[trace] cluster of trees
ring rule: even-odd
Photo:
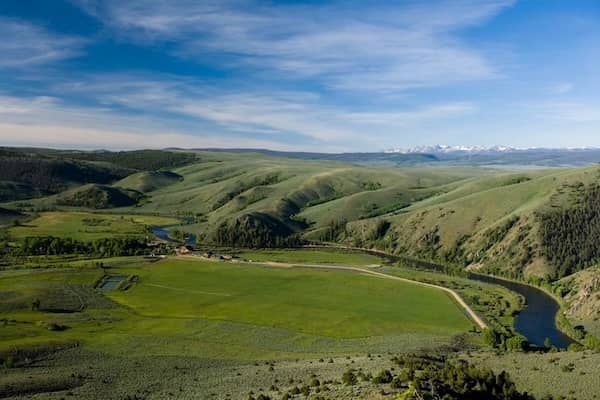
[[[498,374],[489,369],[478,368],[464,361],[445,362],[441,365],[434,363],[429,364],[421,373],[413,378],[412,385],[414,392],[414,398],[456,400],[474,399],[489,400],[534,400],[534,397],[525,392],[518,391],[515,384],[504,370]]]
[[[320,233],[318,237],[318,240],[327,242],[331,242],[338,241],[343,234],[344,236],[347,222],[344,218],[340,220],[331,220],[328,224]]]
[[[520,335],[508,336],[500,332],[493,328],[488,328],[483,331],[483,336],[484,342],[490,346],[501,350],[510,351],[524,351],[529,348],[529,344],[526,338]]]
[[[138,192],[102,185],[93,185],[89,186],[85,186],[74,191],[61,194],[56,203],[60,205],[101,209],[116,207],[121,207],[130,206],[136,204],[142,195]]]
[[[571,208],[554,210],[538,214],[540,225],[539,232],[544,253],[548,259],[557,269],[557,278],[563,277],[600,261],[600,185],[580,186],[576,189],[579,200],[577,205]]]
[[[28,237],[23,240],[21,247],[14,250],[18,255],[55,255],[78,254],[91,256],[104,257],[139,255],[145,254],[148,250],[145,243],[135,238],[105,238],[87,242],[78,240],[71,238],[64,238],[49,236],[41,237]]]
[[[518,391],[514,383],[506,372],[496,374],[492,370],[479,368],[463,360],[455,361],[450,361],[444,356],[430,355],[426,356],[407,355],[393,359],[401,370],[399,374],[391,380],[392,386],[398,388],[407,388],[405,399],[426,399],[463,400],[467,399],[480,400],[534,400],[533,396]],[[379,374],[385,377],[388,382],[390,374]]]
[[[70,184],[77,183],[81,184],[88,183],[108,183],[124,177],[131,172],[120,171],[109,167],[96,165],[89,163],[67,160],[24,157],[0,157],[0,181],[14,182],[25,185],[42,193],[57,193],[66,189]]]
[[[197,158],[196,154],[183,152],[176,152],[161,150],[136,150],[134,151],[127,151],[111,152],[107,151],[97,152],[66,152],[65,157],[74,159],[98,162],[107,162],[121,167],[134,169],[138,170],[149,171],[167,168],[172,168],[179,167],[194,162]]]
[[[10,150],[0,148],[0,200],[5,201],[22,199],[37,196],[59,193],[74,185],[90,183],[107,184],[123,178],[137,171],[151,171],[166,168],[173,168],[194,162],[197,158],[194,153],[175,152],[159,150],[149,150],[114,152],[105,151],[101,152],[60,151],[44,149]]]
[[[408,400],[432,400],[436,399],[457,400],[536,400],[532,395],[518,391],[514,383],[506,372],[496,374],[492,370],[479,368],[463,360],[449,361],[445,355],[406,355],[392,359],[400,367],[397,376],[391,370],[385,370],[370,379],[373,384],[389,384],[391,388],[402,391],[402,398]],[[353,370],[347,370],[342,376],[342,382],[346,385],[352,386],[358,384],[358,374]]]
[[[249,213],[241,216],[230,223],[224,222],[218,227],[214,235],[213,240],[217,245],[250,248],[258,248],[295,247],[303,244],[302,240],[285,224],[281,221],[270,215],[265,213]]]

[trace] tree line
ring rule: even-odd
[[[576,205],[568,208],[551,210],[537,215],[540,223],[539,233],[544,254],[557,269],[556,277],[560,278],[578,271],[600,261],[600,185],[584,186],[582,184],[577,187],[578,201]]]
[[[50,236],[43,236],[41,237],[26,237],[22,242],[20,247],[10,250],[15,255],[25,256],[32,255],[59,255],[76,254],[99,257],[108,257],[123,256],[142,255],[150,252],[145,242],[136,238],[105,238],[92,241],[82,241],[71,238],[65,238]]]

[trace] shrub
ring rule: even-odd
[[[526,349],[528,344],[526,339],[522,336],[520,335],[516,335],[506,340],[506,349],[509,351],[522,351]]]
[[[389,370],[385,370],[381,372],[374,378],[373,382],[379,384],[387,384],[392,382],[393,378],[393,376]]]
[[[353,370],[347,370],[342,376],[342,381],[345,385],[352,386],[356,385],[358,382],[358,380]]]

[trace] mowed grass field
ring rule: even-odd
[[[277,268],[182,260],[168,260],[156,263],[151,267],[137,272],[142,281],[129,291],[110,293],[112,299],[131,308],[141,315],[159,317],[201,318],[232,321],[263,326],[272,326],[310,334],[346,338],[416,332],[452,335],[468,330],[471,324],[456,304],[442,291],[407,283],[393,281],[347,272]]]
[[[450,297],[442,291],[350,272],[291,268],[278,268],[181,259],[168,259],[153,263],[136,262],[128,265],[112,266],[110,275],[138,275],[141,281],[128,290],[104,292],[113,305],[91,287],[102,273],[99,269],[72,268],[40,271],[6,271],[0,275],[0,308],[8,323],[0,326],[0,351],[52,342],[80,342],[86,349],[111,354],[144,355],[183,355],[217,359],[292,359],[373,352],[412,351],[447,343],[453,335],[467,332],[473,325]],[[53,307],[74,307],[82,299],[87,305],[81,312],[63,313],[31,310],[33,299],[40,299],[42,308],[53,302]],[[49,322],[68,326],[63,332],[49,331],[46,326]],[[73,304],[59,304],[62,300]]]
[[[381,265],[384,260],[380,257],[362,252],[354,252],[341,250],[315,249],[286,249],[282,250],[248,250],[236,254],[241,258],[251,261],[263,262],[268,261],[295,264],[293,263],[304,264],[337,264],[362,266],[377,265]]]
[[[166,225],[178,223],[180,221],[174,218],[151,216],[106,214],[83,212],[73,212],[62,211],[58,212],[42,212],[38,217],[19,226],[11,227],[9,231],[10,240],[19,240],[29,236],[45,236],[70,237],[80,240],[93,240],[103,238],[133,236],[143,236],[147,234],[145,226],[158,225]]]

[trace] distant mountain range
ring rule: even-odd
[[[423,146],[406,149],[393,149],[377,152],[349,153],[330,153],[288,152],[263,149],[194,149],[198,151],[206,151],[236,153],[256,153],[279,157],[283,157],[310,160],[323,160],[347,162],[359,164],[414,165],[469,165],[507,167],[505,166],[539,167],[581,166],[600,163],[600,148],[587,147],[583,148],[519,148],[504,146],[452,146],[436,145],[434,146]]]
[[[524,148],[507,146],[467,146],[463,145],[457,146],[441,145],[437,145],[419,146],[407,148],[395,148],[387,149],[382,152],[387,153],[412,154],[437,154],[460,153],[482,154],[493,153],[534,152],[532,153],[547,152],[575,152],[596,151],[600,150],[599,148],[590,147],[572,148],[553,148],[531,147]]]

